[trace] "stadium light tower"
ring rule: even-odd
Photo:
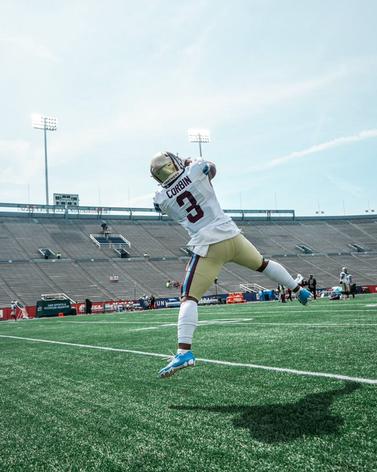
[[[189,129],[188,132],[188,136],[189,142],[196,143],[200,144],[199,145],[199,152],[201,158],[202,156],[202,143],[210,143],[210,133],[208,129]]]
[[[49,200],[48,177],[48,171],[47,148],[47,131],[57,131],[57,120],[55,117],[51,117],[37,114],[32,114],[32,126],[36,129],[40,129],[44,131],[44,146],[45,168],[45,183],[46,201],[46,205],[49,205]]]

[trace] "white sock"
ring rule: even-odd
[[[189,352],[189,350],[183,349],[178,348],[177,350],[177,354],[184,354],[188,352]]]
[[[192,344],[192,338],[198,323],[198,312],[197,303],[192,300],[187,300],[182,302],[180,308],[178,322],[178,343]]]
[[[283,266],[275,261],[269,260],[267,266],[263,271],[263,275],[264,274],[272,280],[284,286],[293,290],[298,286],[297,282],[293,278]]]

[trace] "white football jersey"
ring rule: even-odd
[[[162,213],[166,214],[172,219],[182,225],[188,232],[191,238],[187,245],[198,255],[206,256],[209,245],[218,242],[231,238],[239,234],[240,230],[232,220],[221,208],[208,176],[210,165],[205,161],[193,161],[183,172],[168,188],[160,187],[156,193],[154,200],[155,206],[159,207]]]

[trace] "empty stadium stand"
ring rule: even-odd
[[[9,304],[11,299],[17,299],[26,304],[34,304],[41,294],[47,292],[65,292],[75,301],[132,298],[139,298],[145,294],[159,296],[176,296],[179,289],[166,287],[166,280],[182,280],[190,253],[185,247],[188,237],[183,229],[170,221],[164,221],[156,217],[106,217],[111,233],[107,234],[98,234],[101,215],[76,215],[64,217],[60,214],[20,212],[2,211],[0,215],[0,306]],[[347,266],[357,285],[377,284],[377,216],[341,217],[293,218],[279,217],[264,219],[242,215],[237,221],[244,233],[259,249],[266,256],[283,263],[292,274],[315,275],[319,287],[336,286],[341,267]],[[272,288],[273,284],[261,274],[233,264],[228,264],[219,276],[217,290],[221,292],[238,290],[240,284],[253,283]],[[111,283],[110,274],[117,274],[119,283]],[[211,286],[209,293],[215,293],[215,286]]]

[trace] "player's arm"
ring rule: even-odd
[[[155,211],[161,214],[161,215],[165,215],[167,214],[166,207],[164,204],[164,201],[162,200],[156,195],[153,200],[153,204]]]
[[[210,181],[215,177],[216,173],[216,167],[214,163],[210,161],[203,161],[205,160],[201,161],[202,171],[205,175],[207,175]]]
[[[160,202],[158,202],[157,194],[156,194],[153,199],[153,204],[155,211],[159,213],[163,213],[163,211],[161,207]]]
[[[185,167],[189,166],[193,163],[195,163],[199,164],[201,171],[206,175],[207,175],[210,181],[215,177],[216,173],[216,167],[214,163],[210,161],[199,160],[185,159],[184,162]]]

